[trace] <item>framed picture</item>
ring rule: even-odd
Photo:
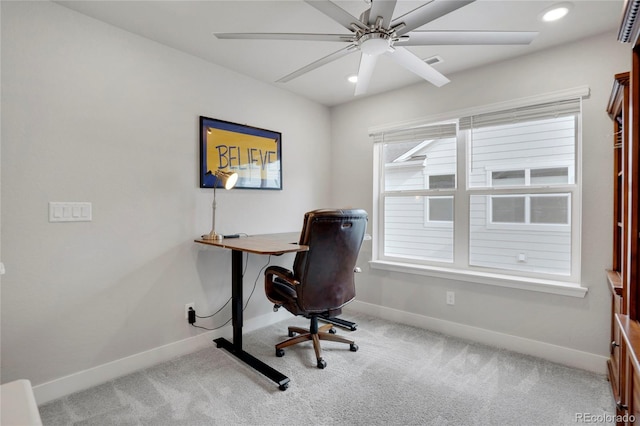
[[[211,173],[217,170],[238,172],[238,180],[234,188],[282,190],[281,133],[236,123],[200,116],[200,188],[207,188],[220,187],[219,183]]]

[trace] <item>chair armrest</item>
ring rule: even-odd
[[[278,266],[274,265],[269,267],[265,270],[265,276],[269,279],[273,279],[270,277],[275,276],[281,279],[287,283],[291,285],[298,285],[301,283],[293,277],[293,272],[285,268]]]

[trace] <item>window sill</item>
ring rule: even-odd
[[[525,277],[521,277],[498,274],[473,271],[467,271],[450,268],[418,265],[391,261],[374,260],[369,262],[370,266],[374,269],[378,269],[443,278],[475,283],[526,290],[581,298],[585,297],[588,289],[577,284],[560,281],[549,280]]]

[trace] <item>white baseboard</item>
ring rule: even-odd
[[[194,336],[120,359],[34,386],[33,390],[37,404],[41,405],[64,396],[107,382],[114,379],[158,364],[209,347],[216,347],[212,340],[219,337],[229,337],[232,333],[231,324],[218,330],[204,332]],[[284,310],[277,313],[270,313],[244,321],[243,331],[248,332],[276,323],[291,315]]]
[[[385,307],[355,300],[343,309],[367,314],[381,318],[433,331],[452,336],[541,358],[564,365],[594,372],[600,374],[606,374],[606,365],[607,357],[539,341],[462,324]]]
[[[600,374],[606,374],[606,357],[569,348],[488,330],[363,302],[355,300],[344,309],[346,314],[350,310],[405,324],[430,330],[452,336],[514,351],[534,356],[565,365],[590,371]],[[36,403],[40,405],[65,396],[109,381],[114,379],[205,348],[213,346],[212,340],[218,337],[231,335],[231,325],[215,331],[205,332],[198,335],[88,369],[38,385],[33,387]],[[281,321],[291,315],[282,311],[277,313],[270,313],[244,321],[244,331],[249,332]]]

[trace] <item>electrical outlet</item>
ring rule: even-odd
[[[450,291],[446,292],[446,303],[449,305],[454,305],[455,303],[455,293]]]
[[[191,308],[195,310],[195,305],[192,301],[191,303],[185,304],[185,319],[188,319],[188,316],[189,308]]]

